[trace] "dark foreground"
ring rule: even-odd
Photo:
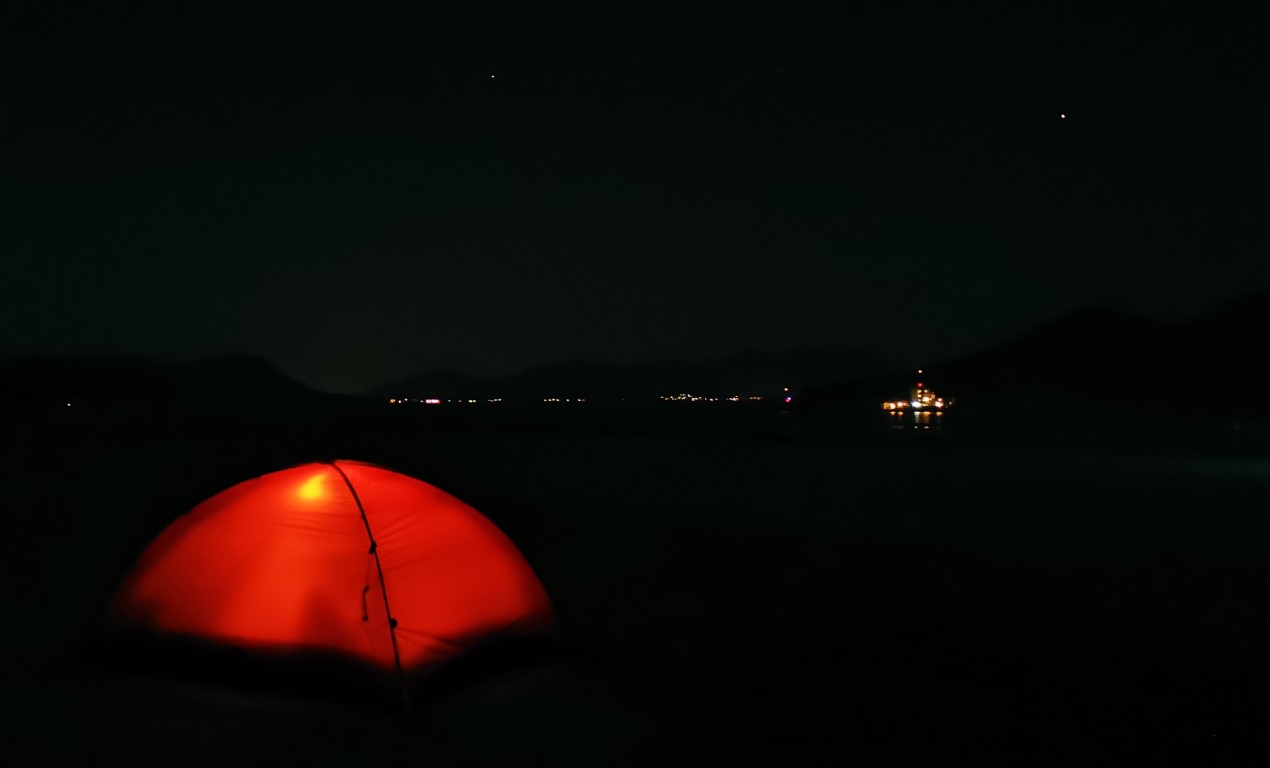
[[[1270,565],[1264,555],[1270,543],[1270,455],[1244,444],[1239,452],[1097,448],[1097,444],[947,439],[938,435],[832,435],[771,430],[735,433],[538,429],[374,420],[324,429],[285,424],[126,431],[66,427],[9,434],[6,453],[7,666],[5,676],[12,749],[29,740],[49,761],[68,753],[179,764],[279,760],[320,764],[578,764],[733,763],[940,764],[961,758],[1032,765],[1183,763],[1220,765],[1263,764],[1270,756]],[[408,722],[389,709],[141,674],[92,662],[93,631],[108,595],[141,549],[169,520],[232,483],[301,461],[332,456],[377,462],[433,483],[485,512],[519,544],[557,604],[563,634],[552,652],[460,681],[421,701]]]

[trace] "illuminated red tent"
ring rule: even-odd
[[[432,669],[493,638],[541,634],[553,624],[552,608],[540,582],[513,543],[487,519],[461,501],[424,482],[366,463],[340,461],[302,465],[250,479],[215,495],[172,523],[151,543],[125,581],[110,609],[115,624],[165,636],[189,638],[276,658],[297,655],[330,655],[402,677]]]

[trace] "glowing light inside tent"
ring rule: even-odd
[[[325,472],[319,471],[300,485],[297,491],[297,495],[299,498],[312,501],[321,499],[326,496],[326,483]]]

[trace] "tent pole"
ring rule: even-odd
[[[395,668],[402,697],[405,717],[409,721],[412,715],[412,709],[395,633],[397,622],[391,611],[382,566],[377,549],[377,544],[361,501],[351,481],[334,460],[327,462],[340,475],[351,494],[358,508],[370,543],[369,554],[373,556],[375,562],[385,608],[393,651]]]

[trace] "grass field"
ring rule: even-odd
[[[1270,543],[1270,455],[1099,450],[888,435],[885,439],[810,438],[770,432],[731,434],[465,428],[460,424],[347,424],[327,432],[242,428],[126,435],[71,430],[10,436],[7,452],[8,669],[12,733],[45,749],[178,764],[271,759],[324,764],[408,759],[419,764],[649,764],[654,762],[900,764],[970,758],[1032,765],[1119,764],[1182,759],[1193,764],[1256,764],[1270,757],[1269,567],[1263,554]],[[420,704],[409,721],[372,708],[139,674],[83,662],[105,602],[135,556],[165,524],[211,494],[248,477],[322,456],[369,460],[433,483],[484,512],[517,542],[550,592],[562,622],[557,652],[460,684]]]

